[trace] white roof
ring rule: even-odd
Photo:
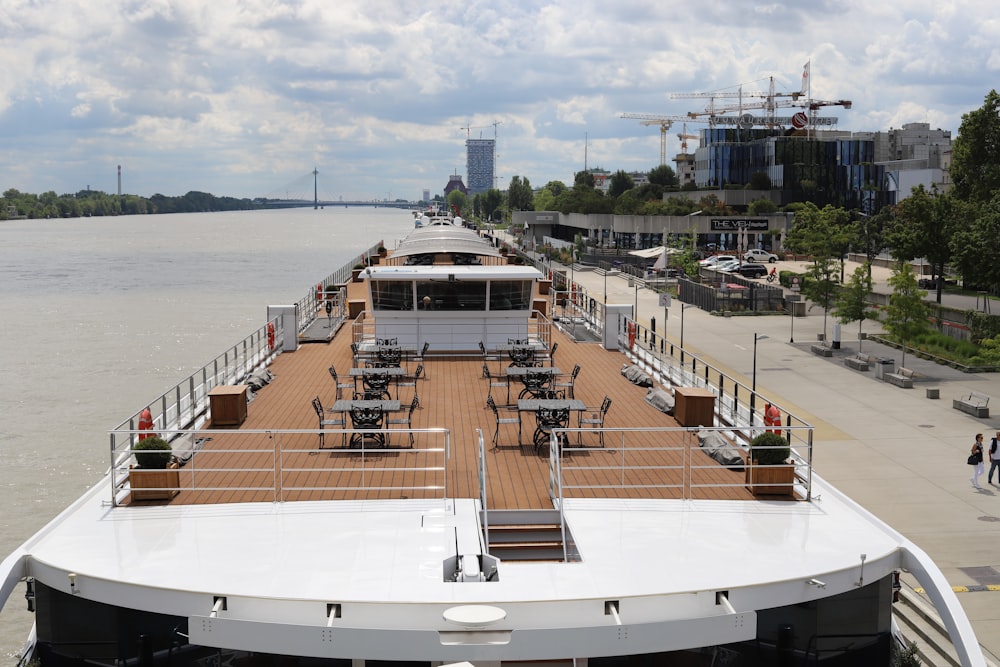
[[[533,267],[522,265],[424,265],[410,266],[379,265],[370,267],[370,272],[366,269],[361,276],[373,280],[432,280],[448,281],[452,275],[457,281],[494,280],[539,280],[542,276],[541,272]]]

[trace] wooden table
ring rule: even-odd
[[[213,426],[241,425],[247,419],[247,385],[220,385],[213,388],[209,393],[210,409]]]
[[[689,427],[706,426],[714,426],[715,402],[715,394],[711,390],[692,387],[674,387],[674,396],[675,400],[674,417],[681,426]]]

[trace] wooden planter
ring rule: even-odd
[[[776,465],[765,465],[755,464],[751,462],[745,467],[746,479],[746,485],[753,495],[790,496],[794,494],[793,486],[795,477],[795,468],[794,464]]]
[[[154,469],[130,468],[129,475],[129,482],[131,490],[131,499],[136,501],[153,500],[169,500],[176,496],[179,492],[180,481],[179,476],[179,465],[173,461],[166,469]]]
[[[360,276],[364,269],[352,269],[352,281],[356,283],[362,282]]]

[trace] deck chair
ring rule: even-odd
[[[414,357],[417,362],[422,363],[425,359],[428,350],[431,344],[427,341],[425,341],[419,353]]]
[[[385,421],[387,426],[395,425],[404,426],[408,429],[412,429],[412,422],[413,414],[419,405],[419,395],[415,392],[409,407],[402,417],[394,418],[390,418]],[[410,448],[414,443],[414,434],[409,432]]]
[[[362,377],[362,381],[364,393],[367,400],[391,400],[391,396],[389,391],[390,377],[387,373],[365,373]]]
[[[586,408],[591,413],[589,417],[585,417],[583,412],[579,415],[578,425],[581,429],[585,425],[603,429],[605,417],[612,403],[611,399],[606,395],[599,409]],[[600,445],[602,448],[605,446],[604,431],[599,431]],[[578,443],[582,443],[582,432],[578,432]]]
[[[336,400],[342,400],[342,390],[345,389],[353,390],[355,386],[353,382],[340,382],[339,377],[334,366],[332,364],[328,369],[336,387]]]
[[[354,406],[350,413],[353,429],[380,431],[385,427],[384,421],[385,417],[381,407],[368,407]],[[366,442],[371,441],[375,446],[385,447],[385,432],[374,432],[372,433],[352,433],[350,441],[351,447],[359,446],[363,448]]]
[[[487,379],[490,384],[488,394],[491,397],[493,389],[498,389],[503,388],[506,394],[506,405],[510,405],[510,387],[509,378],[495,378],[492,374],[486,361],[484,361],[482,370],[483,378]]]
[[[566,391],[567,396],[571,399],[575,399],[574,388],[575,381],[581,370],[581,366],[579,364],[575,364],[573,369],[569,377],[568,381],[554,382],[553,387],[556,388],[560,388]]]
[[[487,399],[487,406],[492,412],[496,420],[495,431],[493,437],[494,449],[498,448],[498,439],[499,429],[502,424],[518,424],[518,443],[520,446],[521,438],[521,421],[519,412],[514,411],[515,417],[501,417],[497,406],[491,394]]]
[[[417,383],[424,375],[424,366],[421,362],[416,368],[412,376],[401,376],[397,382],[397,387],[416,387]]]
[[[321,399],[317,396],[311,401],[318,418],[318,427],[320,431],[319,438],[319,449],[324,448],[324,429],[328,426],[343,429],[347,423],[343,416],[331,418],[327,417],[322,404]],[[343,441],[346,445],[346,431],[343,435]]]
[[[558,342],[553,342],[550,349],[542,352],[543,358],[547,358],[549,367],[554,365],[554,356],[558,347]]]
[[[568,408],[539,408],[536,412],[536,427],[533,437],[533,442],[536,450],[541,450],[545,445],[550,443],[553,430],[559,428],[567,428],[569,420],[569,409]]]
[[[552,390],[552,374],[541,372],[533,372],[529,371],[522,379],[524,386],[517,398],[547,398],[549,390]]]

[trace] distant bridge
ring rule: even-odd
[[[267,208],[312,207],[316,208],[335,207],[380,207],[412,209],[421,207],[419,203],[402,200],[380,199],[357,199],[345,200],[341,198],[331,198],[328,194],[321,199],[318,192],[318,171],[315,167],[311,172],[300,177],[273,192],[254,199],[255,203]]]

